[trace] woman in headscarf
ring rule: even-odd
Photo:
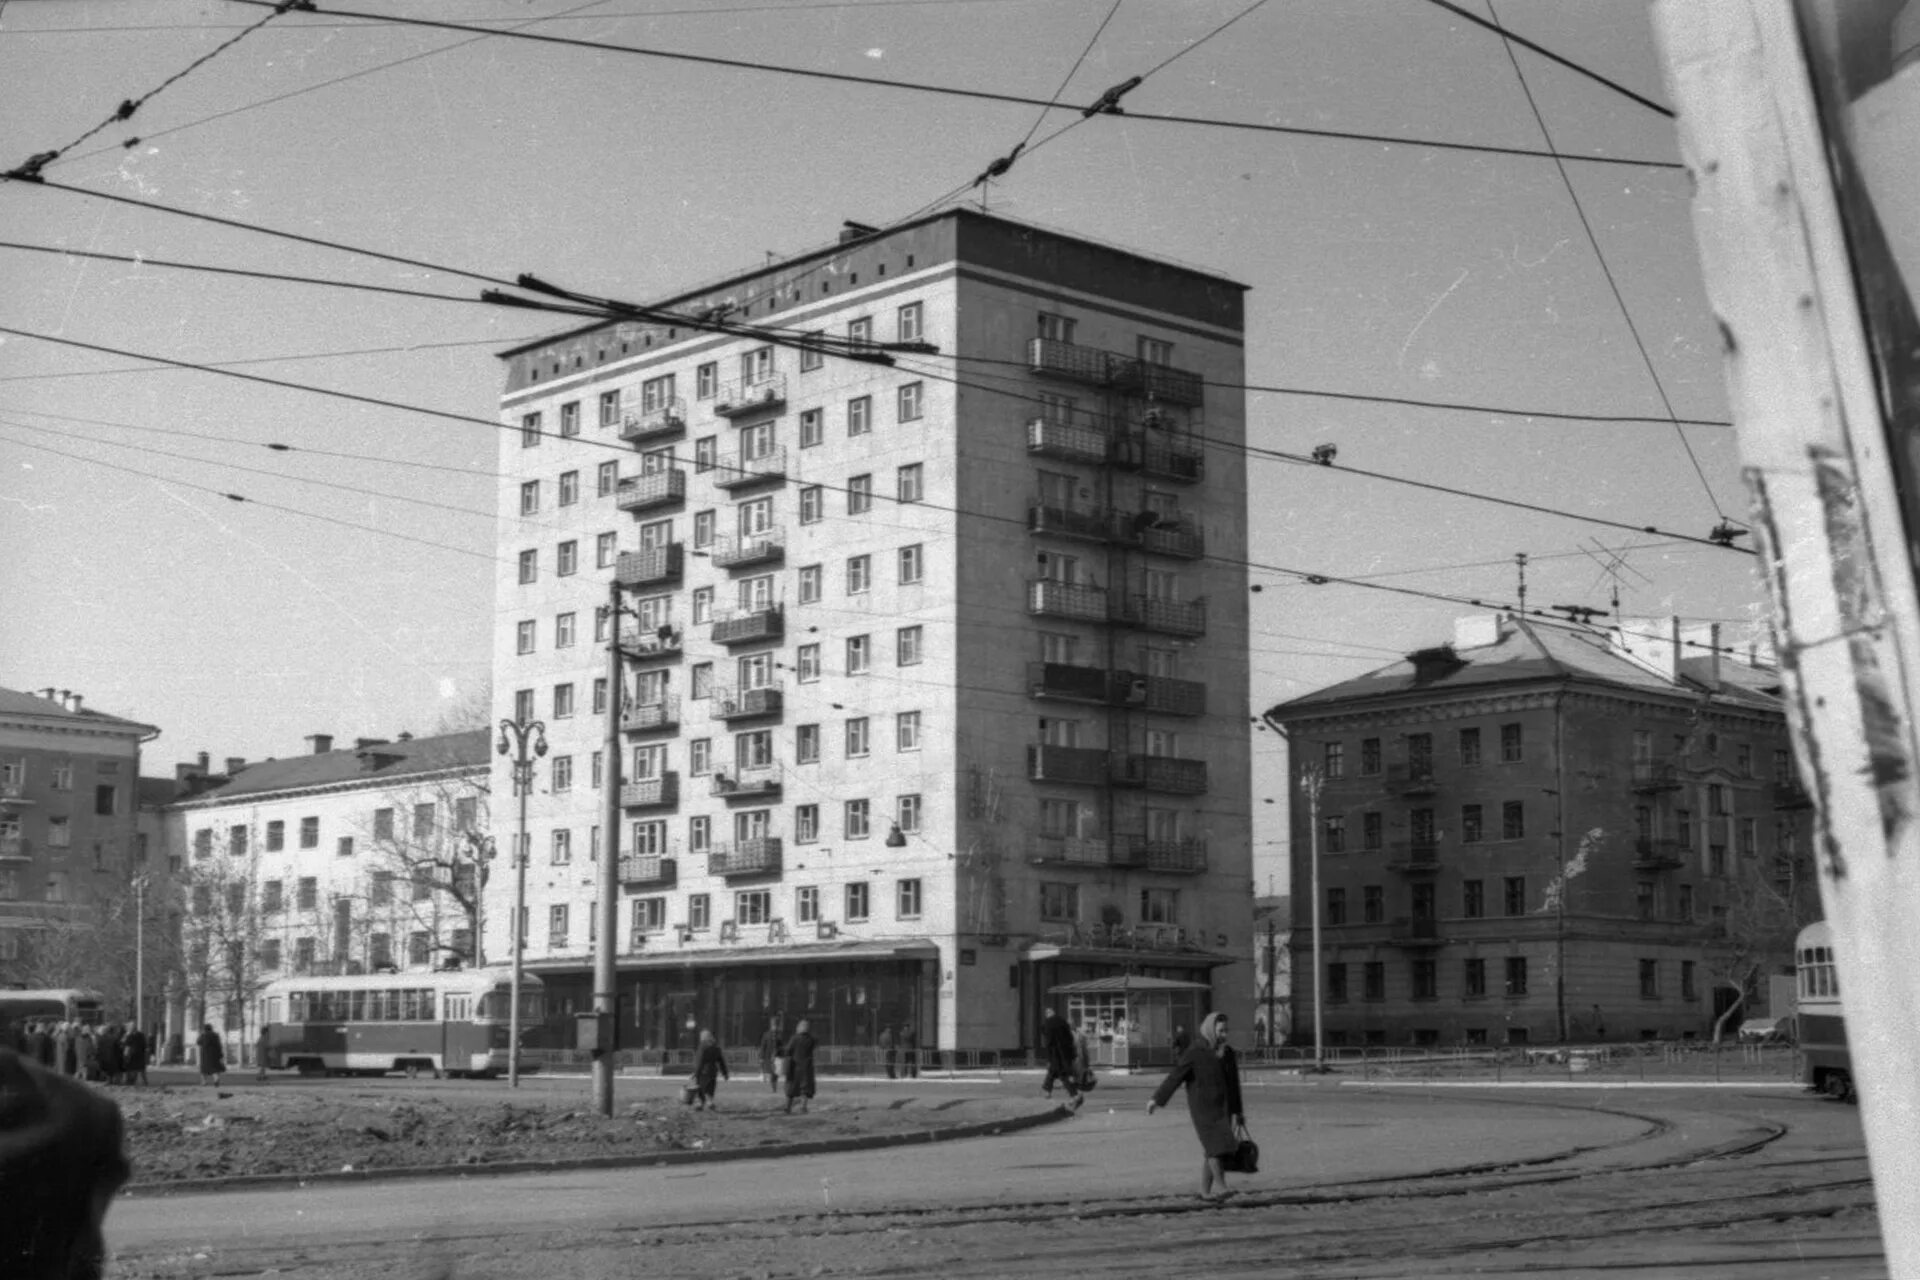
[[[1228,1197],[1222,1158],[1236,1151],[1239,1139],[1236,1130],[1245,1123],[1236,1054],[1228,1042],[1229,1024],[1225,1014],[1213,1013],[1202,1022],[1198,1040],[1183,1053],[1148,1104],[1149,1115],[1169,1103],[1177,1087],[1186,1086],[1189,1114],[1203,1150],[1200,1196],[1213,1202]]]
[[[795,1099],[799,1099],[801,1113],[807,1113],[809,1101],[815,1094],[815,1073],[814,1056],[817,1043],[810,1033],[810,1023],[803,1018],[796,1025],[795,1034],[785,1047],[786,1095],[786,1111],[791,1113]]]
[[[223,1039],[215,1032],[210,1023],[203,1023],[203,1029],[196,1041],[199,1058],[198,1065],[202,1083],[219,1087],[225,1068]]]
[[[696,1092],[695,1109],[717,1109],[714,1099],[718,1078],[730,1078],[728,1065],[712,1031],[704,1029],[699,1033],[693,1076]]]

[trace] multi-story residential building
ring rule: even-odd
[[[157,728],[85,707],[82,694],[49,688],[29,692],[0,689],[0,986],[100,986],[113,1002],[113,1016],[129,1016],[119,978],[94,933],[101,915],[129,894],[132,879],[141,869],[142,847],[136,837],[137,784],[141,745],[159,735]]]
[[[1288,734],[1296,767],[1291,796],[1295,1041],[1313,1035],[1312,886],[1317,849],[1324,1031],[1328,1045],[1528,1043],[1707,1036],[1726,1008],[1765,989],[1765,973],[1790,961],[1794,929],[1819,913],[1810,871],[1807,797],[1797,782],[1775,669],[1726,651],[1713,632],[1624,627],[1610,635],[1503,616],[1462,619],[1452,642],[1273,708],[1266,715]],[[1302,780],[1309,769],[1321,779],[1317,831]]]
[[[945,211],[886,231],[851,226],[838,244],[660,302],[662,310],[765,329],[725,334],[674,323],[603,323],[506,351],[494,690],[501,718],[543,722],[550,747],[528,806],[527,957],[557,1018],[589,1004],[600,856],[618,857],[620,1043],[676,1047],[694,1024],[752,1043],[772,1017],[809,1018],[826,1044],[855,1044],[908,1024],[926,1049],[1030,1044],[1053,986],[1127,971],[1210,983],[1212,1001],[1245,1021],[1251,1011],[1242,287],[1221,277],[969,211]],[[606,715],[619,715],[621,831],[601,830]],[[489,951],[507,954],[507,876],[494,877]],[[617,624],[625,665],[622,687],[609,690],[604,642]],[[511,762],[498,760],[495,794],[510,795]],[[610,577],[621,585],[621,617],[606,614]]]
[[[335,749],[330,735],[311,735],[307,754],[258,762],[228,759],[224,774],[205,778],[206,757],[179,770],[190,792],[161,809],[162,838],[182,901],[180,975],[189,1025],[209,1022],[242,1044],[251,1043],[254,996],[271,979],[291,974],[418,970],[479,962],[474,950],[488,861],[490,736],[480,730],[420,738],[358,739],[351,748]]]

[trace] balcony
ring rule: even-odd
[[[778,875],[782,868],[782,841],[780,837],[762,836],[740,841],[733,845],[714,845],[709,853],[708,874],[730,878],[739,878]]]
[[[1045,534],[1105,543],[1116,540],[1118,529],[1113,510],[1104,508],[1078,508],[1044,505],[1036,501],[1029,505],[1029,531],[1034,534]]]
[[[775,411],[782,407],[788,398],[785,374],[774,373],[757,380],[733,382],[722,386],[713,403],[713,410],[718,415],[731,418],[762,411]]]
[[[1204,479],[1204,454],[1200,445],[1164,431],[1149,430],[1129,434],[1116,441],[1113,456],[1116,466],[1155,478],[1186,483],[1197,483]]]
[[[1108,459],[1111,448],[1111,437],[1107,431],[1090,423],[1062,422],[1036,416],[1027,423],[1028,454],[1094,465],[1104,464]]]
[[[616,505],[619,509],[635,513],[676,504],[684,501],[686,494],[686,471],[679,469],[667,469],[641,475],[622,478],[616,488]]]
[[[1385,790],[1392,796],[1428,796],[1435,793],[1437,786],[1430,760],[1409,764],[1391,765],[1387,768],[1384,781]]]
[[[1187,513],[1168,513],[1144,511],[1135,514],[1128,521],[1120,540],[1151,554],[1187,559],[1199,559],[1205,555],[1204,533]]]
[[[0,837],[0,861],[31,861],[30,846],[24,837],[16,835]]]
[[[625,659],[630,662],[663,661],[681,656],[683,652],[682,636],[678,629],[667,624],[649,632],[630,628],[620,632],[620,643]]]
[[[1142,835],[1116,835],[1117,862],[1126,867],[1157,872],[1184,874],[1198,874],[1207,871],[1207,842],[1202,838],[1152,839]]]
[[[648,548],[631,552],[622,552],[618,555],[615,568],[615,580],[624,587],[633,588],[677,584],[683,577],[684,546],[679,543],[670,543],[664,546]]]
[[[680,698],[676,695],[668,695],[657,701],[629,704],[623,707],[620,724],[623,731],[631,732],[676,731],[681,723]]]
[[[1111,620],[1139,629],[1177,636],[1198,637],[1206,634],[1206,600],[1182,601],[1150,597],[1143,594],[1115,597]]]
[[[784,612],[782,606],[773,605],[760,609],[735,611],[716,618],[713,623],[711,638],[713,642],[727,645],[780,640],[784,635]]]
[[[0,783],[0,802],[13,807],[29,805],[34,803],[25,793],[24,784],[17,782]]]
[[[630,809],[653,809],[675,807],[678,803],[678,772],[667,771],[655,777],[624,783],[621,788],[620,801],[622,807]]]
[[[1057,663],[1033,662],[1028,664],[1028,681],[1030,696],[1099,704],[1112,702],[1115,673],[1101,667],[1088,667]]]
[[[1439,866],[1437,842],[1432,836],[1418,837],[1393,843],[1390,850],[1389,869],[1406,874],[1432,874],[1437,872]]]
[[[716,769],[711,777],[710,794],[729,800],[770,800],[778,797],[782,790],[783,782],[781,768],[776,763],[748,768]]]
[[[1149,712],[1185,716],[1205,715],[1207,685],[1203,682],[1156,676],[1141,676],[1123,672],[1118,675],[1125,705],[1140,707]]]
[[[1036,839],[1029,856],[1035,865],[1110,868],[1116,865],[1111,844],[1104,838],[1060,837],[1041,836]]]
[[[1809,790],[1797,778],[1787,780],[1777,780],[1771,784],[1772,804],[1774,809],[1783,811],[1802,810],[1813,807]]]
[[[783,691],[777,688],[766,687],[737,690],[716,687],[712,691],[711,715],[715,718],[724,721],[744,720],[765,717],[779,717],[783,711]]]
[[[1678,868],[1685,864],[1678,839],[1641,836],[1635,839],[1635,850],[1632,864],[1635,870],[1658,870]]]
[[[1108,785],[1108,753],[1103,749],[1069,747],[1046,744],[1030,744],[1028,751],[1028,777],[1035,781],[1101,786]]]
[[[1029,341],[1029,368],[1034,374],[1097,386],[1107,386],[1112,380],[1112,363],[1120,358],[1102,350],[1053,339],[1035,337]]]
[[[670,888],[677,882],[677,859],[656,854],[622,856],[619,863],[619,879],[626,888]]]
[[[1430,917],[1399,917],[1392,920],[1389,929],[1389,939],[1394,945],[1410,947],[1435,947],[1441,945],[1437,927],[1437,920]]]
[[[1038,579],[1029,581],[1029,613],[1038,616],[1047,616],[1105,623],[1108,618],[1108,593],[1102,588],[1090,585],[1062,582],[1050,579]]]
[[[1204,400],[1204,382],[1199,374],[1167,365],[1149,362],[1144,360],[1112,356],[1111,383],[1124,394],[1155,402],[1193,407],[1200,406]]]
[[[621,439],[637,445],[662,441],[684,435],[687,423],[685,400],[674,398],[652,409],[624,415],[620,432]]]
[[[1676,763],[1669,761],[1635,761],[1632,766],[1631,790],[1644,793],[1680,789],[1683,784]]]
[[[783,530],[779,526],[750,535],[724,536],[716,539],[710,555],[713,565],[727,569],[777,563],[784,560],[785,542]]]
[[[787,452],[783,446],[754,457],[738,455],[731,459],[718,460],[712,472],[713,482],[716,487],[727,490],[742,488],[763,483],[783,483],[787,472]]]
[[[1208,770],[1205,760],[1136,754],[1115,757],[1112,782],[1117,786],[1137,787],[1160,793],[1187,795],[1205,794],[1208,789]]]

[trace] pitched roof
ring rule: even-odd
[[[239,798],[277,792],[364,784],[391,785],[397,780],[452,769],[486,768],[490,758],[490,730],[478,729],[444,735],[382,743],[362,749],[348,748],[250,764],[226,782],[179,803],[184,807],[213,806]]]
[[[130,730],[158,733],[156,726],[83,707],[79,710],[71,710],[56,700],[41,697],[34,693],[0,687],[0,716],[15,716],[24,715],[56,720],[67,720],[85,722],[103,728],[121,727]]]

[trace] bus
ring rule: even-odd
[[[1802,1079],[1812,1090],[1842,1101],[1856,1100],[1830,926],[1822,920],[1804,927],[1796,939],[1797,1036],[1802,1057]]]
[[[4,1033],[7,1044],[17,1044],[23,1033],[28,1022],[75,1022],[97,1026],[103,1022],[103,996],[99,992],[85,989],[68,988],[64,989],[0,989],[0,1033]]]
[[[423,973],[379,973],[344,976],[299,976],[279,979],[268,985],[258,1000],[259,1024],[266,1034],[265,1067],[294,1069],[306,1075],[382,1075],[390,1073],[491,1077],[508,1071],[511,975],[505,967]],[[523,973],[520,988],[522,1040],[541,1025],[543,997],[539,978]],[[523,1060],[521,1072],[533,1069]]]

